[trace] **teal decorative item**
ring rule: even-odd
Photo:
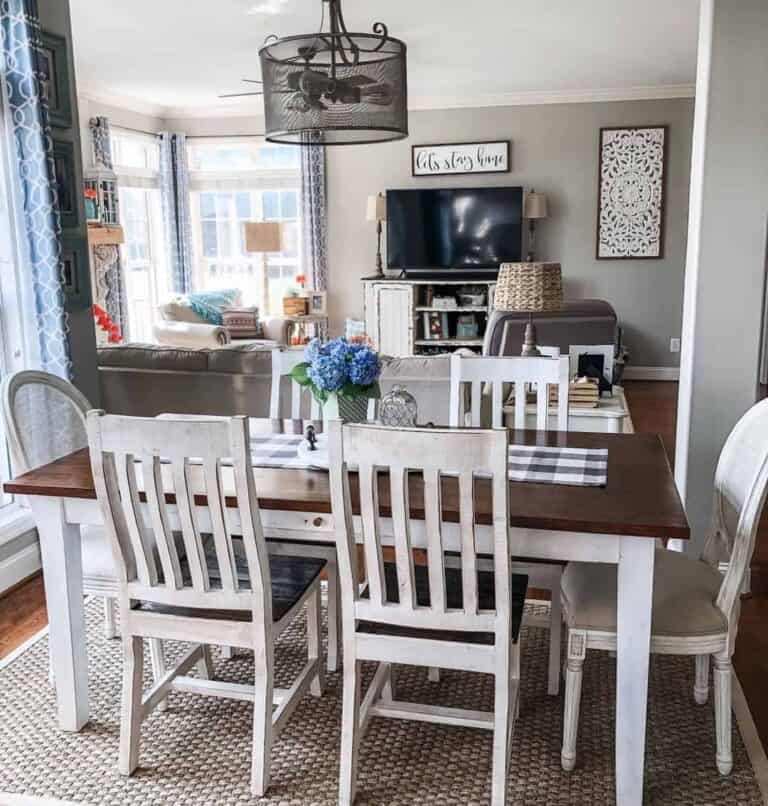
[[[227,289],[218,291],[204,292],[188,295],[187,300],[192,310],[207,322],[214,325],[223,325],[222,311],[226,308],[232,307],[240,295],[239,289]]]

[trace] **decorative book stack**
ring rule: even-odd
[[[594,408],[598,406],[599,400],[599,386],[597,380],[592,378],[583,377],[571,382],[569,386],[569,406],[577,408]],[[549,386],[549,399],[550,405],[557,405],[558,401],[558,388],[555,386]]]

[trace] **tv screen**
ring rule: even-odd
[[[493,187],[489,188],[403,190],[388,190],[387,195],[387,262],[390,269],[403,269],[409,272],[440,272],[448,270],[464,272],[497,270],[500,263],[520,261],[523,193],[521,187]]]

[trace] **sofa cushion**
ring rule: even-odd
[[[208,371],[255,375],[268,375],[271,379],[271,350],[278,345],[274,342],[266,341],[250,342],[241,345],[231,344],[208,352]]]
[[[202,371],[208,369],[208,355],[211,351],[205,348],[179,348],[153,344],[133,343],[103,347],[98,350],[98,363],[100,367],[108,367],[152,370]]]
[[[186,322],[191,323],[206,324],[205,319],[197,315],[188,304],[183,297],[175,297],[160,305],[158,309],[161,318],[167,321]]]

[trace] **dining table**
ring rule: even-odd
[[[689,527],[662,441],[658,435],[522,431],[508,430],[510,444],[607,450],[607,482],[601,487],[509,481],[510,535],[514,555],[528,561],[609,563],[617,566],[618,586],[617,613],[615,752],[616,802],[621,806],[641,806],[643,794],[654,555],[660,540],[689,540]],[[65,731],[79,731],[89,720],[88,664],[82,574],[80,526],[102,524],[87,447],[24,474],[4,484],[5,492],[26,497],[39,531],[59,727]],[[297,555],[304,545],[336,541],[327,469],[255,466],[254,475],[265,536],[295,542]],[[479,479],[475,494],[477,500],[476,545],[478,554],[492,550],[490,486]],[[444,549],[460,546],[458,499],[447,480],[442,494]],[[416,549],[427,546],[418,486],[414,485],[410,500],[412,543]],[[385,489],[379,499],[382,524],[386,524],[390,513]],[[355,528],[360,529],[359,508],[353,506]]]

